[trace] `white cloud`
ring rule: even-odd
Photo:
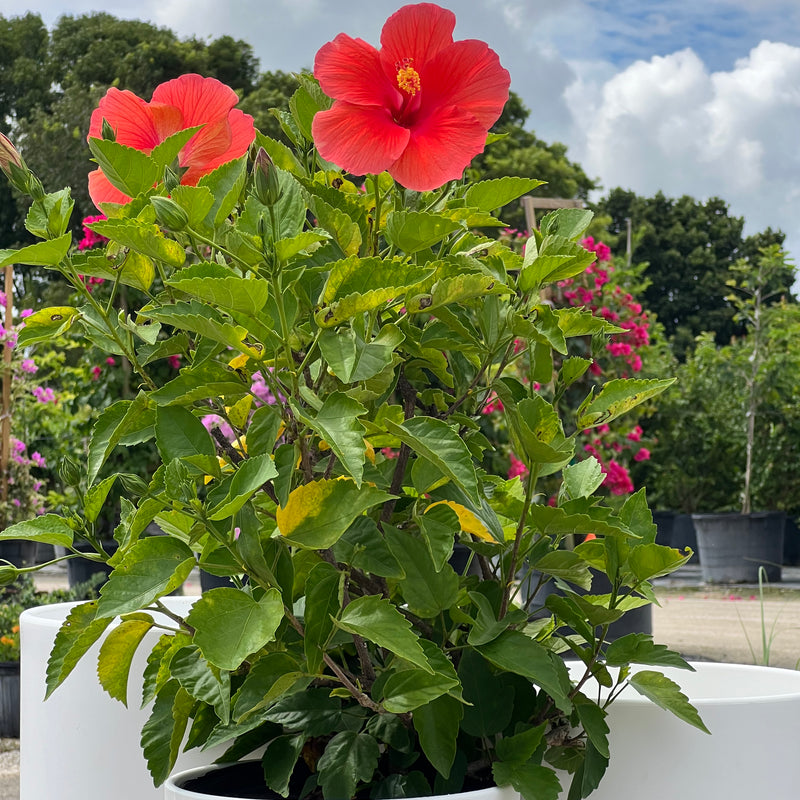
[[[734,214],[745,217],[749,234],[769,226],[786,231],[789,249],[800,255],[800,149],[797,145],[797,133],[800,128],[800,47],[763,41],[728,71],[711,73],[691,49],[636,62],[607,80],[593,84],[585,75],[568,89],[565,96],[573,114],[572,154],[591,175],[600,175],[605,189],[621,186],[648,196],[660,190],[673,197],[688,194],[703,199],[717,194],[729,203]]]

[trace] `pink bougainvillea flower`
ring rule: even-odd
[[[214,78],[205,78],[196,74],[187,74],[157,86],[149,103],[129,91],[111,87],[92,114],[88,138],[101,138],[104,118],[114,131],[117,142],[147,153],[170,136],[187,128],[204,125],[182,149],[178,158],[180,166],[186,170],[180,179],[183,185],[196,185],[200,178],[225,163],[243,156],[256,137],[252,117],[235,108],[238,98],[234,91]],[[113,186],[99,168],[89,175],[89,193],[96,206],[106,202],[125,203],[131,199]]]
[[[331,108],[316,114],[311,131],[321,156],[356,176],[386,171],[403,186],[414,191],[428,191],[460,177],[474,156],[483,151],[488,130],[500,115],[508,98],[510,74],[501,66],[497,54],[479,40],[453,41],[454,13],[431,3],[404,6],[388,19],[381,32],[381,49],[342,33],[321,48],[316,55],[314,73],[324,92],[335,100]]]

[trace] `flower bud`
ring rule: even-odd
[[[188,215],[185,210],[170,198],[158,196],[154,196],[150,198],[160,224],[169,229],[175,231],[183,230],[188,224]]]
[[[20,572],[16,567],[9,563],[0,565],[0,586],[6,586],[12,584],[17,578]]]
[[[132,495],[138,496],[140,497],[146,495],[148,491],[148,486],[146,482],[138,476],[133,474],[120,474],[119,479],[125,491]]]
[[[23,159],[14,145],[6,136],[0,133],[0,169],[7,177],[12,185],[17,189],[25,194],[29,193],[29,180],[32,174],[25,164]]]
[[[81,477],[80,471],[76,463],[68,456],[64,456],[59,463],[58,472],[60,478],[66,486],[79,486]]]
[[[254,179],[254,190],[257,198],[263,205],[272,206],[279,200],[281,193],[280,180],[274,164],[264,148],[262,146],[256,155],[253,175]]]
[[[180,185],[180,176],[168,166],[164,170],[164,185],[167,192],[171,193],[176,187]]]
[[[101,126],[101,139],[111,141],[116,141],[116,132],[108,121],[104,117]]]

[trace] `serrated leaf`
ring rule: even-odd
[[[462,224],[458,221],[443,215],[432,214],[427,212],[401,211],[393,211],[388,214],[384,231],[386,238],[400,250],[409,255],[431,247],[440,242],[449,234],[462,228]]]
[[[467,273],[451,277],[445,277],[435,283],[428,294],[423,294],[408,298],[406,305],[407,313],[429,312],[444,306],[452,305],[476,298],[483,297],[492,292],[498,292],[502,291],[496,278],[490,275],[475,273]]]
[[[222,724],[228,724],[230,718],[231,681],[229,672],[212,666],[201,656],[197,647],[192,645],[181,648],[170,659],[170,673],[192,697],[213,706]]]
[[[184,404],[213,397],[239,398],[248,393],[249,387],[235,370],[216,364],[205,363],[197,367],[182,369],[179,376],[149,395],[150,399],[160,406],[176,404]]]
[[[259,278],[247,279],[237,275],[226,267],[215,263],[205,262],[186,267],[174,273],[166,283],[179,291],[184,292],[210,305],[256,317],[261,313],[269,295],[269,282]]]
[[[348,632],[359,635],[383,648],[412,663],[429,673],[433,671],[419,643],[417,635],[411,631],[411,624],[388,599],[372,595],[357,598],[348,604],[335,624]]]
[[[163,462],[168,463],[173,460],[189,456],[216,456],[215,445],[209,433],[198,418],[185,408],[176,406],[158,406],[156,412],[155,433],[157,446]]]
[[[602,757],[608,759],[610,755],[608,741],[609,728],[607,723],[605,710],[600,706],[579,693],[573,699],[580,723],[593,746]]]
[[[285,505],[277,509],[276,520],[280,533],[292,543],[304,548],[323,549],[333,546],[355,519],[366,510],[391,499],[391,496],[371,486],[363,485],[359,488],[351,479],[333,480],[322,479],[298,487],[291,492]]]
[[[545,182],[539,180],[519,177],[504,177],[495,179],[480,181],[471,185],[464,196],[467,206],[475,207],[482,211],[491,212],[501,208],[522,196],[532,191]]]
[[[345,255],[354,256],[358,254],[362,244],[362,234],[359,225],[345,212],[329,204],[318,197],[310,197],[310,206],[316,218],[317,226],[327,231],[337,243]]]
[[[563,664],[560,660],[540,644],[529,638],[521,632],[508,630],[490,642],[477,648],[481,655],[500,669],[509,671],[529,679],[546,691],[558,708],[568,714],[572,707],[568,695],[570,687],[569,677]]]
[[[265,483],[279,475],[275,465],[269,456],[265,455],[249,457],[240,464],[233,475],[222,483],[208,496],[207,502],[210,507],[208,518],[213,521],[226,519],[240,510],[251,496],[262,487]]]
[[[184,186],[180,185],[172,189],[170,196],[178,205],[186,211],[188,218],[188,227],[195,229],[200,229],[214,204],[214,195],[206,186]]]
[[[170,680],[157,694],[150,716],[142,728],[141,739],[141,746],[149,770],[155,785],[159,785],[165,781],[174,766],[178,756],[190,714],[194,705],[194,699],[174,680]]]
[[[169,136],[153,148],[149,154],[150,159],[154,161],[158,167],[163,168],[172,164],[178,156],[184,147],[204,126],[199,125],[183,129]],[[176,189],[185,187],[176,187],[172,190],[171,197],[175,200],[174,191]]]
[[[383,686],[383,696],[382,704],[388,712],[400,714],[418,710],[457,687],[459,682],[447,675],[426,672],[418,669],[405,669],[394,673],[388,678]]]
[[[66,547],[71,547],[73,543],[74,532],[65,519],[55,514],[45,514],[9,526],[0,531],[0,541],[19,540],[25,540]]]
[[[360,488],[366,456],[365,428],[357,418],[367,413],[367,409],[354,399],[341,392],[334,392],[328,395],[315,416],[304,412],[292,404],[292,408],[296,417],[313,430],[328,445],[355,482]]]
[[[246,156],[224,164],[199,179],[198,186],[209,188],[214,198],[214,204],[206,216],[205,224],[212,229],[221,224],[230,215],[237,203],[246,179]]]
[[[320,349],[334,374],[344,383],[365,381],[379,374],[392,363],[394,350],[403,342],[405,336],[398,327],[392,324],[383,325],[377,336],[370,342],[365,342],[353,328],[326,329],[321,332],[319,343]]]
[[[276,698],[289,692],[292,688],[305,674],[300,670],[300,666],[287,652],[276,652],[265,655],[253,665],[235,696],[234,716],[238,721],[272,703]]]
[[[629,678],[629,682],[637,691],[660,707],[672,713],[677,717],[704,732],[710,734],[710,732],[702,721],[697,711],[682,692],[678,684],[658,672],[647,670],[643,670],[635,673]]]
[[[330,798],[351,798],[354,794],[356,785],[360,782],[369,782],[372,778],[378,762],[379,752],[377,741],[369,734],[350,731],[342,731],[334,736],[328,743],[322,756],[317,763],[319,780],[324,796]]]
[[[80,660],[103,633],[110,623],[112,618],[102,618],[97,616],[97,600],[72,607],[57,633],[48,660],[46,674],[46,699],[66,679]]]
[[[275,244],[275,250],[277,258],[283,262],[288,261],[296,255],[302,252],[307,251],[313,252],[321,242],[329,241],[330,237],[325,231],[304,231],[296,236],[289,238],[280,239]]]
[[[87,482],[89,486],[93,484],[100,470],[111,452],[125,435],[137,428],[139,419],[147,412],[147,397],[141,392],[133,401],[124,400],[114,403],[102,412],[94,424],[90,441],[88,459]]]
[[[588,566],[574,551],[566,550],[556,550],[545,554],[534,562],[534,568],[546,574],[566,580],[577,585],[586,590],[591,589],[592,576]]]
[[[72,233],[67,233],[57,238],[37,243],[15,250],[0,250],[0,268],[14,264],[41,266],[53,268],[61,262],[67,254],[72,243]]]
[[[100,591],[101,596],[98,605],[98,615],[103,616],[112,616],[136,611],[147,606],[159,597],[170,593],[184,582],[195,565],[195,557],[189,546],[175,538],[167,536],[156,536],[141,539],[128,550]]]
[[[289,782],[306,740],[304,734],[278,736],[267,744],[262,760],[264,770],[265,782],[270,789],[283,797],[289,796]]]
[[[554,210],[542,218],[540,229],[542,236],[556,235],[571,240],[577,239],[586,231],[594,215],[592,211],[585,209],[576,209],[565,208]]]
[[[160,177],[159,165],[143,151],[127,146],[115,141],[97,138],[89,138],[89,147],[95,159],[106,177],[113,186],[132,198],[151,189]]]
[[[561,792],[561,785],[555,771],[537,764],[529,763],[520,764],[497,761],[492,766],[492,771],[495,782],[499,786],[510,785],[519,792],[523,800],[558,800]]]
[[[86,225],[94,231],[116,243],[129,248],[143,255],[174,267],[182,266],[186,258],[185,250],[177,241],[166,238],[159,226],[135,219],[107,219]]]
[[[322,668],[324,646],[334,628],[334,621],[341,610],[343,599],[344,574],[327,562],[320,562],[311,569],[306,580],[305,593],[305,627],[304,646],[309,674],[316,674]]]
[[[29,345],[56,337],[68,330],[80,315],[77,309],[70,307],[52,307],[36,311],[26,319],[24,327],[20,331],[18,337],[18,347],[25,347]]]
[[[194,640],[208,662],[221,669],[236,670],[246,658],[274,639],[275,632],[283,618],[284,608],[280,593],[276,588],[268,589],[258,601],[245,592],[232,588],[216,588],[205,592],[192,608],[187,620],[195,630]]]
[[[90,251],[86,253],[73,256],[73,265],[75,269],[85,276],[98,277],[107,280],[136,288],[148,292],[155,278],[155,267],[152,258],[128,249],[124,254],[119,254],[116,259],[108,259],[104,252],[98,253]]]
[[[644,581],[672,573],[691,558],[691,554],[685,554],[679,550],[653,543],[633,546],[627,560],[627,565],[633,573],[638,581]]]
[[[434,464],[442,473],[461,487],[474,502],[480,503],[481,499],[476,472],[470,451],[458,433],[442,420],[431,417],[420,416],[410,419],[399,425],[387,419],[384,424],[388,432],[396,436],[416,453]]]
[[[577,426],[581,429],[590,428],[610,422],[645,401],[658,395],[674,383],[675,378],[659,380],[617,379],[607,382],[597,395],[591,394],[581,403],[577,413]]]
[[[448,778],[456,755],[458,733],[465,706],[455,698],[443,695],[415,709],[412,719],[423,752],[434,767],[444,778]]]
[[[377,525],[371,518],[364,516],[356,519],[332,548],[337,561],[349,564],[354,568],[385,578],[404,578],[405,572],[401,563],[390,549]]]
[[[563,473],[564,487],[570,499],[586,498],[592,495],[597,488],[601,485],[605,477],[600,464],[595,457],[590,457],[564,468]]]
[[[631,633],[617,639],[608,645],[605,656],[606,663],[610,666],[624,666],[632,663],[692,670],[693,668],[678,654],[668,649],[665,645],[655,644],[649,635],[642,633]]]
[[[138,647],[145,635],[153,626],[152,618],[143,616],[124,620],[116,627],[111,629],[102,644],[99,652],[97,672],[100,684],[111,697],[120,701],[127,707],[127,686],[132,660]]]

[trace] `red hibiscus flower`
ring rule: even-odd
[[[387,171],[402,185],[416,191],[431,190],[460,177],[474,156],[483,151],[488,130],[498,118],[508,97],[510,74],[500,65],[498,57],[485,43],[475,40],[453,41],[454,13],[429,3],[405,6],[388,19],[382,30],[380,50],[361,40],[341,34],[318,50],[313,71],[324,92],[336,100],[330,109],[316,114],[311,128],[320,156],[357,175]]]
[[[179,154],[179,165],[186,169],[180,180],[183,185],[196,185],[199,179],[223,164],[243,155],[256,137],[252,117],[235,108],[238,98],[234,91],[214,78],[204,78],[196,74],[187,74],[157,86],[149,104],[128,90],[109,89],[92,114],[88,138],[101,138],[104,118],[115,132],[117,142],[147,153],[170,136],[182,130],[200,125],[205,126],[192,137]],[[96,206],[106,202],[125,203],[131,199],[111,184],[98,168],[89,175],[89,193]]]

